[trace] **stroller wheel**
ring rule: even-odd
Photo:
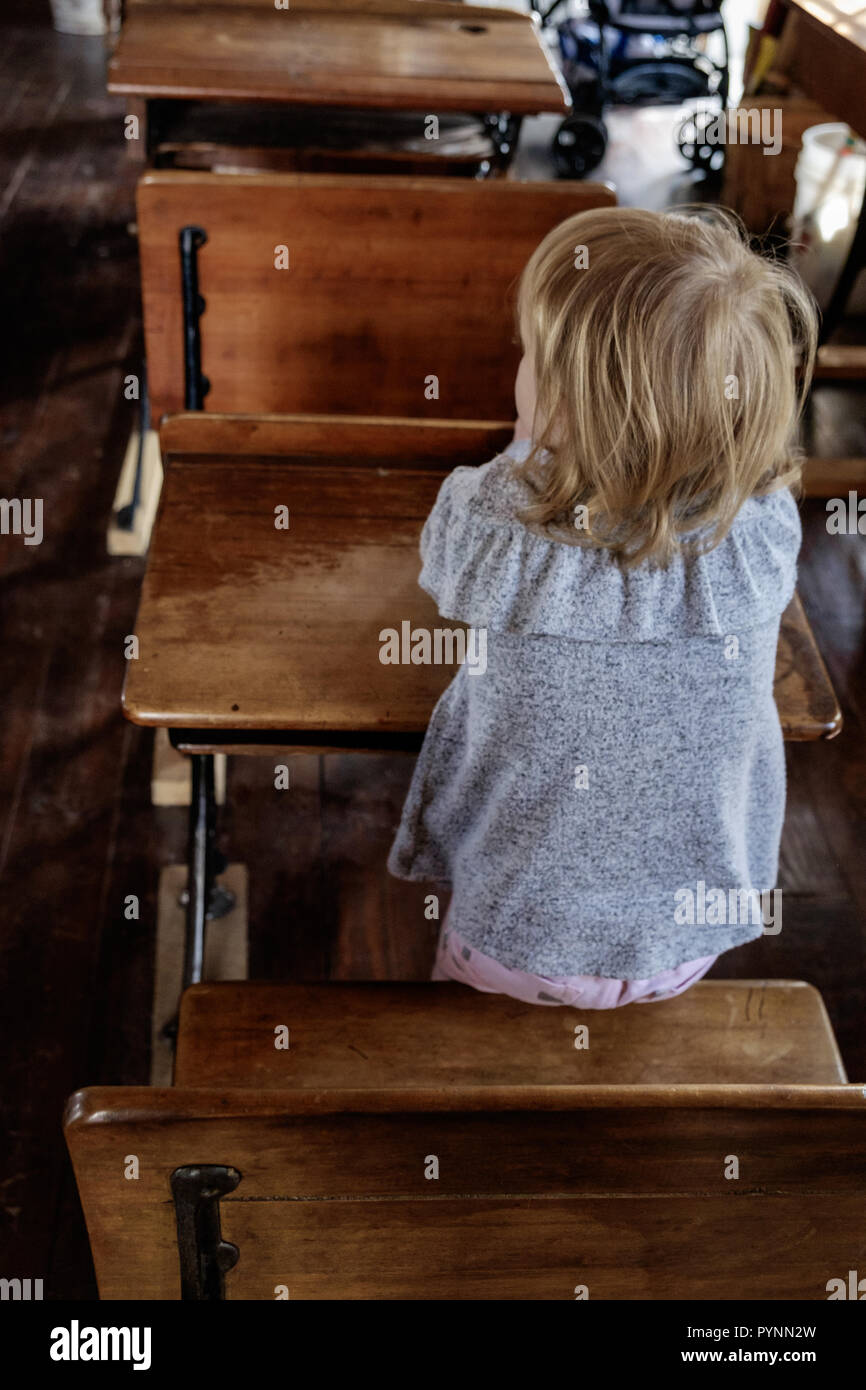
[[[610,84],[612,99],[618,103],[632,105],[668,105],[708,96],[710,92],[708,77],[704,71],[691,65],[680,62],[657,61],[641,63],[626,68],[615,77]]]
[[[724,163],[724,144],[715,139],[708,139],[710,127],[718,128],[718,113],[706,111],[697,111],[684,119],[676,133],[676,141],[682,157],[695,168],[710,173],[719,173]]]
[[[552,144],[553,159],[558,177],[580,179],[596,168],[604,157],[608,137],[605,125],[600,119],[586,114],[573,114],[563,120],[557,131]]]

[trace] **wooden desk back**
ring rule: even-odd
[[[513,382],[519,356],[513,319],[513,287],[532,250],[552,227],[577,211],[616,203],[614,193],[606,185],[491,182],[432,179],[275,174],[220,175],[187,171],[166,171],[147,174],[139,184],[138,211],[146,345],[153,419],[184,408],[183,324],[178,236],[185,225],[202,226],[209,240],[198,253],[199,285],[207,306],[201,318],[202,368],[212,385],[204,409],[221,412],[332,413],[441,419],[514,419]],[[288,269],[274,268],[280,255],[288,258]]]
[[[226,1276],[227,1299],[306,1299],[653,1299],[825,1300],[829,1281],[863,1265],[866,1200],[862,1156],[866,1134],[866,1096],[860,1085],[465,1086],[445,1083],[435,1087],[355,1090],[257,1090],[98,1088],[77,1093],[68,1106],[66,1134],[83,1203],[102,1299],[177,1299],[181,1290],[170,1174],[181,1165],[215,1163],[237,1169],[241,1182],[221,1203],[222,1238],[239,1247],[239,1262]],[[139,1161],[136,1180],[128,1177],[131,1154]]]

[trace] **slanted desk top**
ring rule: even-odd
[[[454,673],[453,665],[385,665],[379,660],[381,629],[442,627],[434,603],[418,586],[418,539],[444,476],[457,463],[491,458],[495,425],[429,425],[382,421],[234,421],[225,416],[224,445],[260,436],[247,455],[172,451],[136,624],[140,655],[128,667],[123,706],[135,723],[188,730],[226,733],[294,730],[301,746],[310,734],[370,736],[370,746],[418,747],[434,704]],[[802,740],[831,737],[842,723],[836,699],[798,599],[785,614],[778,653],[776,694],[785,737]],[[177,438],[221,429],[219,418],[186,416],[173,423]],[[289,530],[276,529],[275,508],[289,508]]]
[[[160,515],[152,543],[137,625],[141,656],[130,664],[124,696],[125,713],[137,723],[229,729],[351,730],[374,733],[424,731],[435,700],[453,676],[453,667],[382,665],[378,632],[410,620],[412,628],[442,626],[433,603],[418,586],[418,537],[445,473],[441,471],[352,466],[350,454],[325,466],[267,460],[174,459],[166,474]],[[289,508],[289,530],[275,528],[275,507]]]
[[[282,101],[298,105],[335,105],[441,113],[447,111],[481,112],[506,110],[516,114],[567,110],[570,105],[565,85],[547,57],[533,19],[510,10],[468,9],[462,5],[429,0],[292,0],[289,9],[204,4],[150,4],[131,7],[109,69],[109,91],[143,97],[200,100]]]

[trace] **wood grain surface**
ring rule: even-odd
[[[463,5],[439,3],[316,4],[293,1],[289,7],[197,4],[136,7],[130,12],[109,65],[109,92],[152,97],[283,101],[289,103],[445,111],[565,112],[570,104],[566,88],[540,41],[538,28],[530,16],[503,9],[467,10]]]
[[[492,457],[513,438],[513,421],[419,420],[377,416],[291,415],[227,415],[204,412],[185,412],[165,418],[160,433],[160,446],[166,460],[187,456],[232,455],[240,468],[246,459],[266,456],[333,459],[342,455],[346,461],[378,462],[386,465],[454,467]]]
[[[202,226],[209,239],[198,253],[200,291],[207,305],[200,320],[203,370],[211,383],[206,411],[261,413],[338,413],[446,419],[514,419],[513,385],[519,356],[513,313],[515,283],[531,253],[551,228],[586,208],[615,205],[615,194],[605,184],[481,182],[438,178],[368,177],[362,182],[347,175],[229,174],[165,171],[144,176],[137,197],[146,346],[153,419],[184,409],[183,331],[178,233],[186,224]],[[276,247],[286,247],[288,269],[275,269]]]
[[[861,1086],[822,1086],[464,1086],[451,1083],[444,1064],[439,1085],[425,1089],[293,1090],[102,1088],[76,1093],[67,1109],[66,1134],[83,1203],[102,1299],[177,1299],[180,1280],[169,1175],[183,1164],[215,1162],[236,1168],[241,1182],[221,1203],[222,1236],[239,1247],[239,1262],[226,1278],[227,1299],[274,1298],[280,1285],[296,1299],[574,1299],[577,1286],[587,1286],[590,1298],[825,1299],[827,1278],[861,1267],[866,1250],[862,1164],[866,1102]],[[126,1181],[123,1171],[132,1152],[140,1160],[138,1181]],[[739,1163],[737,1180],[726,1177],[732,1155]],[[437,1178],[429,1180],[431,1157],[437,1159]]]
[[[356,466],[347,432],[348,454],[318,455],[314,463],[244,456],[240,472],[236,458],[194,454],[169,460],[136,626],[140,657],[128,663],[123,711],[134,723],[200,729],[423,734],[436,700],[454,673],[453,665],[382,665],[380,633],[386,629],[443,627],[434,603],[418,585],[420,532],[446,473],[434,468]],[[784,734],[793,740],[831,737],[842,724],[837,702],[801,606],[795,596],[784,617],[777,661],[777,700]],[[388,429],[369,426],[364,449],[388,450]],[[400,449],[411,449],[412,426],[403,424],[396,433]],[[289,508],[289,530],[275,529],[275,509]]]
[[[525,1004],[505,996],[479,994],[459,984],[333,984],[209,983],[194,986],[183,995],[174,1082],[179,1087],[366,1087],[384,1089],[439,1083],[475,1085],[722,1083],[790,1083],[831,1084],[847,1080],[819,992],[798,981],[703,981],[663,1006],[587,1012]],[[275,1027],[289,1028],[289,1049],[274,1047]],[[575,1025],[587,1025],[586,1048],[575,1047]]]

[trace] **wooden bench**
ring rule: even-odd
[[[212,412],[368,414],[433,419],[514,420],[513,378],[520,354],[515,341],[512,292],[527,259],[549,230],[567,217],[588,208],[615,205],[615,193],[603,184],[487,183],[449,179],[368,178],[316,175],[224,175],[166,170],[145,175],[138,185],[138,213],[146,351],[153,418],[202,405]],[[200,228],[207,241],[187,251],[186,264],[206,305],[200,318],[183,306],[179,237],[184,228]],[[199,399],[184,344],[193,339],[211,390]],[[288,269],[274,268],[279,246]]]
[[[365,166],[365,112],[408,114],[423,148],[407,161],[433,165],[443,160],[436,140],[424,139],[426,116],[433,113],[446,124],[449,113],[474,113],[493,148],[493,162],[508,163],[522,116],[543,111],[564,112],[571,106],[566,85],[546,53],[535,18],[507,9],[468,10],[463,5],[432,0],[296,0],[279,9],[272,0],[233,0],[229,3],[129,0],[126,21],[108,70],[108,91],[126,96],[145,128],[132,148],[159,161],[170,148],[175,159],[232,159],[269,158],[275,149],[290,151],[305,141],[319,148],[320,159],[343,152]],[[399,158],[400,125],[389,139],[380,120],[373,122],[393,161]],[[331,114],[338,107],[352,118],[342,131]],[[319,112],[329,114],[328,138],[314,123]]]
[[[675,1000],[603,1013],[536,1007],[446,984],[205,985],[189,990],[182,1003],[174,1088],[90,1088],[70,1098],[66,1128],[102,1299],[409,1299],[424,1300],[649,1299],[824,1300],[829,1280],[864,1265],[866,1089],[847,1082],[821,998],[810,986],[797,982],[703,981]]]

